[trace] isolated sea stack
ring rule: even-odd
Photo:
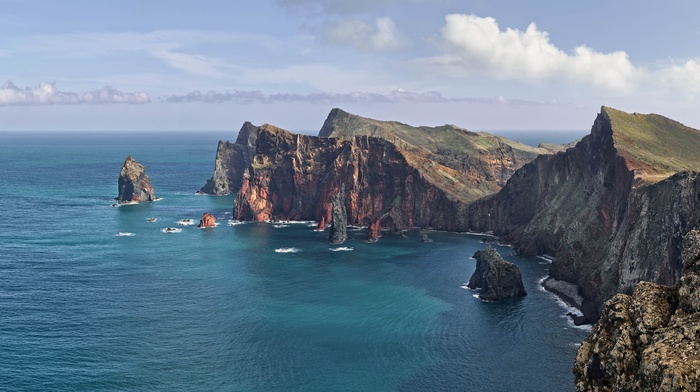
[[[330,228],[329,239],[330,243],[335,244],[343,244],[347,239],[347,214],[345,204],[345,187],[342,183],[340,189],[332,201],[332,220]]]
[[[527,295],[522,282],[521,272],[516,265],[506,261],[502,258],[495,248],[490,246],[482,250],[476,252],[473,257],[477,260],[476,270],[470,279],[468,286],[471,289],[481,289],[479,296],[481,300],[494,301],[506,298],[526,296]]]
[[[204,213],[202,217],[198,226],[200,228],[206,228],[215,227],[216,225],[216,219],[213,215],[208,213]]]
[[[606,302],[600,319],[578,350],[574,370],[576,391],[700,391],[700,296],[700,232],[692,231],[684,237],[683,273],[678,283],[672,287],[646,282],[639,283],[631,295],[617,294]]]
[[[149,176],[145,172],[144,166],[140,164],[129,155],[126,159],[121,170],[118,181],[119,191],[117,199],[121,203],[150,201],[156,200]]]
[[[368,227],[367,232],[367,241],[372,243],[378,241],[381,235],[381,224],[379,219],[374,219],[376,220],[372,220]]]

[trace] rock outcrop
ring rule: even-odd
[[[339,184],[345,185],[348,225],[367,226],[379,217],[381,227],[397,231],[420,227],[457,231],[467,229],[467,203],[497,191],[517,168],[547,150],[528,147],[490,134],[470,132],[453,126],[435,127],[412,127],[404,124],[367,119],[334,109],[326,121],[319,137],[298,135],[267,124],[257,128],[254,155],[249,165],[243,167],[246,161],[230,162],[229,167],[240,169],[240,186],[228,188],[237,193],[234,203],[234,220],[316,220],[320,228],[331,223],[331,202]]]
[[[668,285],[676,284],[681,274],[681,235],[699,225],[700,215],[700,132],[658,115],[629,114],[603,106],[592,128],[591,134],[564,152],[539,157],[516,172],[500,192],[471,204],[469,211],[469,227],[471,231],[492,232],[512,244],[517,252],[527,255],[546,254],[556,256],[549,273],[554,278],[576,284],[583,298],[582,311],[590,323],[599,319],[601,304],[617,292],[630,293],[637,282],[645,280]]]
[[[373,243],[378,241],[381,236],[381,226],[380,221],[379,219],[376,219],[372,220],[367,229],[367,241]]]
[[[347,239],[347,214],[345,204],[345,188],[342,184],[338,192],[332,201],[331,224],[329,232],[329,242],[332,244],[343,244]]]
[[[694,391],[700,390],[700,232],[694,231],[684,237],[683,274],[678,284],[672,287],[646,282],[639,283],[631,295],[617,294],[606,302],[601,318],[578,350],[574,370],[576,389],[582,391]]]
[[[526,296],[527,294],[523,286],[521,273],[519,269],[515,264],[505,261],[493,247],[490,246],[482,250],[477,251],[473,256],[477,263],[476,269],[469,281],[468,286],[471,289],[480,289],[479,298],[483,300],[492,301],[508,298]]]
[[[137,202],[151,201],[155,200],[154,191],[151,184],[149,176],[146,174],[144,166],[140,164],[129,155],[126,159],[122,167],[118,180],[118,195],[116,198],[120,203]]]
[[[199,228],[206,228],[215,227],[216,225],[216,219],[214,215],[208,213],[204,213],[198,225]]]
[[[250,164],[255,153],[255,145],[257,137],[257,127],[249,122],[245,122],[241,128],[235,143],[219,141],[215,161],[215,170],[213,175],[200,190],[200,193],[216,195],[226,195],[237,192],[240,188],[243,172]]]

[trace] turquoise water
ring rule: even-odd
[[[211,176],[217,139],[236,135],[203,134],[146,134],[129,136],[87,137],[58,133],[29,140],[23,135],[0,136],[0,390],[7,391],[439,391],[573,391],[572,364],[575,352],[586,331],[572,326],[554,297],[538,289],[538,280],[545,276],[549,264],[537,258],[514,258],[506,246],[498,250],[522,269],[528,297],[489,304],[474,298],[475,293],[461,288],[476,267],[470,256],[484,245],[477,236],[431,232],[432,243],[421,244],[419,231],[410,232],[407,239],[387,233],[377,244],[365,244],[363,231],[350,231],[349,251],[332,251],[325,233],[314,232],[308,224],[298,223],[279,228],[263,222],[228,226],[232,197],[195,196],[194,192]],[[124,159],[129,153],[146,166],[160,202],[115,208],[110,206],[117,193],[117,177]],[[183,218],[198,220],[204,211],[216,215],[221,226],[204,230],[174,223]],[[165,226],[182,228],[181,233],[162,233]],[[276,253],[281,248],[295,248],[296,253]]]

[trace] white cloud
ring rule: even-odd
[[[332,43],[343,45],[350,45],[360,50],[377,51],[391,50],[400,47],[401,43],[400,36],[392,19],[385,17],[381,17],[376,20],[374,26],[362,21],[352,20],[344,20],[330,25],[325,29],[324,36],[325,40]]]
[[[397,0],[276,0],[275,4],[290,11],[297,12],[306,12],[314,14],[341,14],[356,13],[378,8],[388,3],[394,2]]]
[[[662,86],[664,86],[673,93],[676,93],[680,92],[694,97],[700,93],[700,63],[694,60],[690,60],[680,66],[675,65],[662,69],[655,74],[656,78]]]
[[[644,71],[632,64],[625,52],[601,53],[583,45],[575,48],[572,53],[567,53],[552,44],[547,33],[538,29],[534,23],[530,24],[525,31],[508,28],[502,32],[495,19],[488,17],[483,18],[475,15],[451,14],[446,17],[446,23],[441,32],[441,39],[448,49],[449,53],[423,60],[429,64],[462,75],[480,74],[500,79],[536,81],[541,80],[564,80],[618,92],[630,92],[644,76]]]
[[[216,59],[205,57],[207,56],[189,54],[164,50],[155,50],[150,52],[153,57],[163,61],[173,68],[179,69],[192,74],[213,77],[219,77],[225,75],[221,70],[226,64]]]
[[[0,87],[0,106],[27,106],[46,105],[71,104],[122,103],[140,104],[150,102],[150,98],[148,94],[144,92],[124,92],[108,87],[104,87],[98,90],[84,93],[81,98],[77,93],[61,91],[57,90],[54,83],[42,83],[35,87],[27,87],[23,89],[16,86],[10,81]]]

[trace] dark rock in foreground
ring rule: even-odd
[[[694,230],[684,237],[683,274],[675,288],[648,282],[639,282],[632,295],[618,294],[606,302],[600,319],[579,349],[573,371],[577,391],[696,391],[700,389],[700,232]]]
[[[200,228],[204,228],[215,227],[216,225],[216,219],[213,215],[208,213],[204,213],[202,217],[198,226]]]
[[[522,277],[518,267],[510,262],[505,261],[495,249],[490,246],[482,250],[476,252],[473,257],[477,260],[477,267],[468,284],[469,288],[473,289],[482,288],[478,298],[484,300],[493,301],[506,298],[518,297],[527,295],[522,282]]]
[[[347,214],[345,206],[345,187],[344,183],[332,201],[332,220],[329,235],[329,241],[333,244],[343,244],[347,239]]]
[[[116,200],[123,203],[130,202],[136,202],[151,201],[156,200],[149,176],[145,172],[144,166],[140,164],[129,155],[126,159],[121,170],[120,175],[118,180],[119,192]]]

